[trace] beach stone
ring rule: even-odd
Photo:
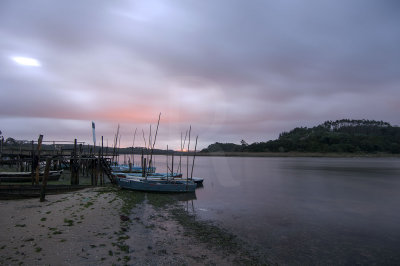
[[[130,220],[128,216],[122,215],[120,215],[120,219],[123,221],[127,221]]]

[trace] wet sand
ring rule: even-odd
[[[0,200],[0,265],[143,265],[227,265],[248,263],[259,264],[251,255],[243,251],[240,245],[233,238],[217,230],[215,234],[206,227],[191,221],[191,217],[181,213],[183,209],[176,203],[166,204],[159,204],[160,199],[155,196],[148,198],[143,192],[132,198],[131,195],[114,188],[108,189],[91,188],[80,191],[63,194],[46,196],[46,202],[39,202],[39,199],[12,200]],[[221,238],[208,240],[208,238]]]

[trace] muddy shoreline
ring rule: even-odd
[[[0,244],[0,265],[147,265],[151,264],[172,265],[258,265],[265,264],[266,260],[255,251],[247,249],[247,245],[230,232],[209,222],[201,221],[187,212],[176,197],[166,194],[153,194],[128,191],[109,186],[100,188],[90,188],[80,191],[56,195],[47,195],[45,203],[36,198],[30,199],[0,201],[0,225],[1,229]]]

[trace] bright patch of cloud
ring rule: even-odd
[[[41,66],[41,64],[37,59],[26,57],[22,57],[16,56],[11,58],[13,61],[20,65],[26,66],[39,67]]]

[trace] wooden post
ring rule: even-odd
[[[100,156],[101,152],[99,149],[98,154],[97,162],[96,177],[96,186],[99,183],[100,183],[100,185],[102,185],[101,178],[98,177],[100,177]],[[98,179],[101,179],[99,180],[100,182],[99,181],[98,183]]]
[[[92,159],[92,148],[90,148],[90,165],[91,181],[91,185],[94,185],[94,159]]]
[[[0,161],[2,158],[3,151],[3,147],[4,137],[3,136],[0,136],[1,140],[0,138]]]
[[[37,158],[36,175],[35,182],[37,186],[39,183],[39,173],[40,157],[40,153],[43,137],[43,135],[39,135],[38,141],[37,152]]]
[[[31,169],[32,183],[32,187],[34,182],[35,184],[35,168],[37,167],[34,167],[35,157],[35,149],[33,143],[33,139],[31,143],[32,144],[32,148],[31,152],[32,156],[31,160],[32,160],[31,165]]]
[[[19,171],[22,172],[24,171],[23,162],[21,157],[22,155],[22,143],[20,143],[19,151],[18,160],[19,167]]]
[[[84,175],[84,167],[82,167],[82,163],[83,149],[82,144],[79,144],[79,160],[78,162],[79,168],[78,172],[81,172],[82,175]],[[78,180],[78,185],[79,183],[79,179]],[[77,177],[79,178],[79,176]]]
[[[51,162],[51,158],[47,158],[46,161],[46,163],[44,175],[42,179],[42,185],[40,195],[40,202],[46,201],[45,200],[45,191],[47,183],[47,181],[49,174],[50,167],[52,160]]]
[[[71,185],[77,185],[78,183],[78,178],[79,172],[78,174],[79,169],[77,165],[77,139],[75,139],[74,142],[74,148],[72,157],[70,161],[71,173]]]
[[[32,139],[31,144],[31,172],[32,184],[33,187],[34,183],[34,167],[35,169],[34,164],[35,155],[34,148],[34,142]]]
[[[53,141],[53,158],[56,154],[56,148],[55,141]],[[57,162],[55,159],[53,162],[53,170],[57,170]]]

